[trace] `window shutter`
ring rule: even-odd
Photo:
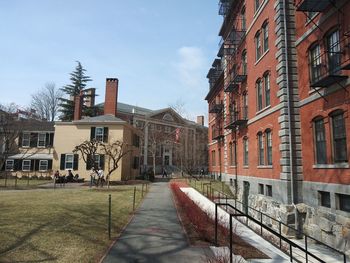
[[[95,133],[96,127],[91,127],[90,136],[90,140],[93,140],[95,137]]]
[[[19,133],[18,140],[18,146],[21,147],[22,147],[22,143],[23,133],[21,133],[23,132]]]
[[[52,170],[52,160],[48,160],[48,170]]]
[[[15,171],[19,171],[22,170],[22,160],[20,159],[15,159],[14,162],[14,169]]]
[[[105,161],[104,155],[100,155],[100,161],[99,166],[100,166],[102,170],[104,170],[104,166],[105,162],[104,159]]]
[[[79,158],[78,154],[74,154],[73,169],[74,170],[78,170],[78,156]]]
[[[50,147],[53,147],[54,137],[54,133],[50,133],[49,139],[50,137],[50,142],[49,143]]]
[[[86,170],[91,170],[93,165],[91,162],[91,156],[89,153],[87,156]]]
[[[38,133],[31,133],[30,136],[30,147],[37,147],[38,141]]]
[[[108,142],[108,127],[104,127],[103,140],[103,142]]]
[[[35,171],[38,170],[38,166],[37,168],[38,163],[36,162],[39,160],[31,160],[31,165],[30,170],[33,171],[34,171],[35,168]]]
[[[65,156],[66,158],[65,154],[61,154],[60,166],[60,170],[64,170],[65,168]]]

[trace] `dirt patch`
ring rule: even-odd
[[[178,188],[180,187],[185,187],[182,181],[180,186],[179,186],[177,182],[172,182],[171,187],[173,194],[176,208],[190,244],[194,246],[212,246],[215,241],[215,222],[203,211],[184,193]],[[233,253],[241,256],[246,259],[268,259],[269,257],[256,248],[252,246],[243,240],[238,235],[234,234],[232,235],[233,242]],[[229,247],[229,232],[224,226],[218,225],[218,246],[225,246]]]

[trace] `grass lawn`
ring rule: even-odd
[[[128,221],[132,213],[133,205],[133,192],[134,186],[114,186],[109,189],[91,189],[87,188],[46,190],[41,189],[24,191],[0,191],[0,262],[97,262],[112,242],[108,239],[108,195],[112,194],[112,238],[116,237]],[[136,205],[141,202],[141,186],[137,184]]]
[[[211,183],[212,188],[213,188],[218,191],[220,191],[226,194],[231,197],[234,197],[234,192],[233,194],[230,188],[226,183],[219,181],[201,180],[190,179],[192,180],[190,182],[189,180],[189,185],[197,190],[202,193],[204,188],[204,191],[206,191],[206,187],[204,186],[203,188],[203,185]]]
[[[15,189],[28,189],[35,188],[39,185],[49,183],[53,181],[51,180],[44,180],[32,179],[28,180],[26,179],[16,179],[12,178],[10,179],[0,179],[0,189],[4,189],[8,188]]]

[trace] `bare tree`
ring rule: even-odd
[[[59,108],[59,98],[63,96],[63,92],[60,90],[56,88],[55,83],[49,82],[51,83],[46,83],[44,88],[43,88],[36,93],[32,95],[31,108],[35,109],[40,118],[43,119],[50,121],[54,121],[58,116]]]
[[[171,108],[178,114],[184,118],[188,119],[192,119],[192,117],[187,111],[185,108],[186,103],[180,98],[181,99],[178,99],[173,103],[167,105]]]
[[[93,167],[95,163],[95,156],[100,155],[104,155],[104,161],[106,165],[105,169],[107,169],[106,178],[107,183],[107,187],[109,187],[111,174],[118,169],[120,160],[127,154],[131,151],[131,150],[128,144],[122,141],[117,140],[111,143],[106,143],[96,140],[87,140],[80,144],[73,149],[73,153],[80,152],[83,160],[89,167]]]

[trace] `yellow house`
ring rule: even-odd
[[[139,145],[139,131],[128,123],[118,118],[111,114],[104,115],[76,120],[69,122],[55,122],[55,129],[54,151],[53,160],[53,171],[58,170],[61,175],[67,174],[68,170],[72,170],[73,174],[78,174],[79,178],[83,178],[90,181],[91,167],[85,163],[81,153],[73,153],[73,149],[85,141],[95,139],[108,144],[118,141],[122,141],[128,145],[128,152],[118,163],[119,167],[111,175],[110,180],[114,181],[134,179],[139,173],[139,156],[140,152]],[[95,157],[95,166],[103,169],[106,175],[108,172],[108,157],[100,154]]]

